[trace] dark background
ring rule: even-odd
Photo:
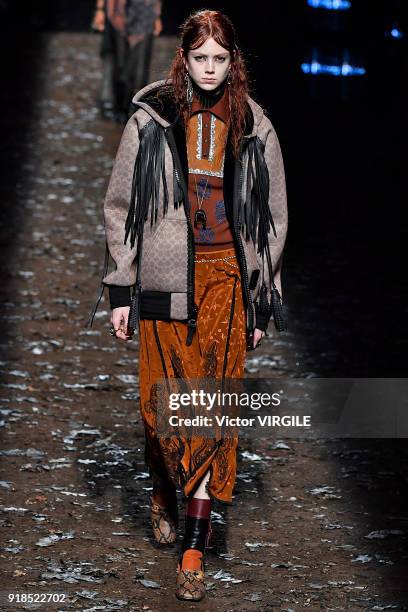
[[[236,25],[239,43],[246,56],[255,99],[266,107],[280,139],[286,168],[289,209],[289,231],[284,263],[283,291],[292,330],[302,334],[316,360],[315,371],[324,375],[398,377],[406,375],[407,324],[405,255],[406,239],[402,213],[406,204],[405,191],[406,77],[407,17],[401,1],[353,1],[349,11],[331,11],[309,8],[306,2],[281,2],[212,2],[209,6],[188,2],[164,2],[164,34],[176,34],[178,26],[191,10],[199,8],[218,8],[225,11]],[[40,3],[2,0],[0,4],[2,74],[4,87],[0,110],[3,147],[1,193],[9,193],[19,176],[19,157],[12,155],[13,147],[24,139],[24,127],[30,119],[30,101],[36,94],[36,64],[41,56],[41,32],[60,30],[88,30],[95,2],[88,0],[44,0]],[[340,61],[346,49],[351,62],[366,68],[365,76],[338,77],[302,74],[301,62],[310,60],[313,50],[329,63]],[[387,30],[396,25],[406,35],[398,40],[386,35]],[[329,367],[322,356],[328,350],[336,354]],[[14,120],[3,111],[12,101],[15,109]]]
[[[176,35],[179,23],[195,8],[221,8],[236,24],[239,43],[245,54],[256,100],[265,106],[281,142],[287,176],[289,229],[284,259],[283,288],[291,335],[283,335],[282,345],[264,343],[263,350],[291,355],[291,375],[333,377],[406,377],[407,321],[406,226],[403,213],[406,206],[406,94],[408,22],[402,0],[352,0],[352,8],[345,12],[310,9],[305,1],[212,2],[208,5],[164,0],[164,35]],[[42,100],[40,77],[44,77],[45,33],[70,30],[88,32],[95,0],[47,0],[25,2],[0,0],[0,37],[1,79],[0,96],[0,230],[3,263],[2,285],[6,313],[0,350],[6,352],[7,367],[30,371],[25,382],[33,385],[27,409],[10,412],[10,420],[24,422],[24,435],[14,422],[9,444],[48,448],[50,457],[63,452],[48,433],[70,426],[72,417],[113,432],[121,423],[119,442],[124,448],[141,451],[143,435],[140,427],[134,439],[134,422],[123,402],[123,388],[109,382],[93,391],[73,390],[76,384],[105,371],[105,360],[123,368],[123,355],[106,354],[107,334],[99,352],[91,344],[81,354],[66,352],[61,340],[67,339],[68,349],[84,343],[78,336],[78,315],[66,298],[82,297],[77,306],[86,318],[97,286],[69,287],[72,278],[46,272],[53,252],[47,241],[55,228],[60,253],[71,256],[72,244],[61,239],[61,220],[46,235],[42,294],[50,293],[39,312],[26,304],[35,301],[35,278],[24,297],[21,278],[14,296],[12,282],[17,273],[15,261],[23,262],[28,246],[15,257],[27,223],[33,222],[29,202],[16,196],[27,178],[30,149],[26,129],[36,121],[33,101]],[[407,439],[339,440],[317,440],[314,448],[300,441],[294,450],[295,463],[277,463],[258,478],[259,466],[242,463],[245,476],[249,468],[261,489],[256,501],[268,501],[267,518],[287,529],[288,551],[294,551],[301,563],[315,557],[334,566],[336,579],[352,579],[352,585],[369,584],[368,592],[386,595],[390,602],[406,602]],[[342,555],[321,542],[339,541],[340,528],[332,537],[312,517],[293,524],[295,514],[285,499],[290,495],[308,504],[307,491],[310,485],[337,484],[344,500],[316,500],[326,506],[331,520],[356,527],[346,535],[360,554],[373,550],[382,561],[368,567],[363,577],[357,564],[342,565]],[[365,76],[341,77],[302,74],[301,65],[315,54],[326,63],[340,62],[347,50],[350,62],[366,68]],[[27,503],[27,492],[50,480],[46,472],[29,475],[11,455],[5,471],[18,490],[9,503],[17,507]],[[123,508],[132,510],[144,503],[140,484],[130,483],[132,475],[123,464],[114,468],[104,483],[123,482]],[[47,310],[57,310],[57,318],[66,318],[56,338],[57,354],[30,360],[27,342],[55,340],[49,330],[59,330],[60,322],[47,320]],[[48,529],[73,525],[72,507],[56,504],[58,514],[50,514]],[[370,550],[364,537],[371,529],[402,528],[406,536],[374,541]],[[239,509],[249,539],[254,517],[252,506],[254,495],[251,488]],[[12,300],[27,309],[25,319],[36,313],[40,318],[31,326],[13,315]],[[76,485],[94,478],[74,467],[64,475]],[[280,491],[287,493],[281,506],[269,507],[270,497],[261,491]],[[55,378],[49,383],[36,375],[47,371],[42,360],[53,360]],[[105,451],[96,454],[93,441],[86,452],[99,460],[94,469],[105,471]],[[109,163],[105,175],[89,196],[97,210],[103,181],[107,182]],[[21,540],[37,531],[19,519]],[[81,559],[81,543],[73,539],[71,559]],[[397,26],[405,36],[395,40],[385,33]],[[46,397],[47,389],[67,383],[56,396]],[[81,519],[81,530],[87,530],[95,515]],[[135,356],[130,346],[126,364],[133,368]],[[31,395],[42,409],[31,414]],[[105,448],[109,462],[119,446]],[[118,138],[119,126],[108,124],[108,129]],[[88,123],[82,121],[72,126],[67,122],[66,131]],[[284,589],[292,584],[277,576]],[[277,374],[273,366],[266,366],[271,377]],[[295,595],[307,588],[298,582]],[[11,395],[18,396],[14,378]],[[37,158],[45,148],[34,148]],[[104,540],[99,550],[109,551]],[[84,558],[88,564],[89,540]],[[74,186],[83,194],[85,185]],[[251,450],[259,452],[259,440]],[[54,179],[58,168],[47,177]],[[20,554],[15,562],[22,567]]]

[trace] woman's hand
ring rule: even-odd
[[[265,333],[265,332],[257,328],[255,328],[253,336],[253,348],[255,349],[262,338],[264,337]]]
[[[163,28],[162,21],[160,17],[157,17],[154,24],[154,29],[153,33],[155,37],[159,36]]]
[[[95,11],[91,27],[95,30],[99,32],[103,32],[104,31],[105,23],[105,13],[103,9],[99,8],[98,7]]]
[[[110,321],[116,331],[115,335],[118,338],[125,341],[131,339],[131,336],[127,336],[127,326],[130,306],[123,307],[113,308]]]

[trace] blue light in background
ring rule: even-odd
[[[348,0],[307,0],[308,7],[317,8],[324,8],[330,10],[346,10],[351,8],[351,2]]]
[[[389,33],[391,37],[399,39],[403,37],[403,33],[397,28],[393,27]]]
[[[310,63],[302,63],[301,66],[303,73],[308,74],[329,74],[335,76],[349,76],[362,75],[366,74],[366,69],[363,67],[350,65],[349,63],[345,62],[340,65],[336,65],[322,64],[317,61],[313,61]]]

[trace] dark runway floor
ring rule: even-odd
[[[143,431],[137,407],[137,343],[117,344],[108,336],[108,302],[103,300],[92,331],[83,327],[97,291],[103,256],[102,203],[121,129],[99,118],[95,101],[99,82],[98,38],[89,34],[63,33],[28,39],[19,54],[31,70],[13,74],[14,86],[2,91],[2,244],[3,282],[1,286],[2,312],[2,456],[1,507],[3,599],[8,592],[64,592],[71,598],[61,609],[96,610],[183,610],[173,596],[176,549],[160,550],[153,545],[148,516],[149,481],[143,463]],[[208,556],[208,598],[201,610],[407,610],[406,577],[407,551],[406,440],[273,440],[263,436],[255,441],[244,436],[239,452],[238,479],[232,508],[214,507],[215,540]],[[284,288],[290,323],[289,333],[270,337],[247,363],[247,376],[262,378],[403,376],[406,367],[400,351],[406,341],[398,327],[401,317],[394,271],[387,266],[392,240],[385,243],[380,235],[362,236],[366,217],[385,234],[390,231],[385,207],[381,218],[372,213],[382,207],[385,185],[355,186],[353,205],[345,199],[350,192],[326,159],[318,171],[327,177],[338,176],[336,185],[307,183],[307,170],[295,178],[306,143],[301,139],[298,151],[288,150],[288,191],[293,212],[285,266]],[[163,37],[158,44],[154,77],[175,43]],[[348,181],[359,171],[369,173],[364,158],[359,169],[354,155]],[[373,155],[378,171],[390,163],[379,152]],[[312,139],[312,129],[304,127],[302,134]],[[398,182],[390,186],[391,198],[397,190]],[[282,143],[287,142],[287,128],[282,130]],[[309,184],[309,192],[301,193],[301,185]],[[345,203],[333,210],[332,201]]]

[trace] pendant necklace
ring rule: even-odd
[[[194,227],[196,228],[201,227],[206,230],[207,217],[205,211],[202,207],[202,205],[205,195],[208,183],[208,176],[205,186],[201,199],[201,203],[199,197],[197,183],[195,173],[194,175],[195,184],[196,188],[196,192],[198,208],[195,212],[194,219]]]

